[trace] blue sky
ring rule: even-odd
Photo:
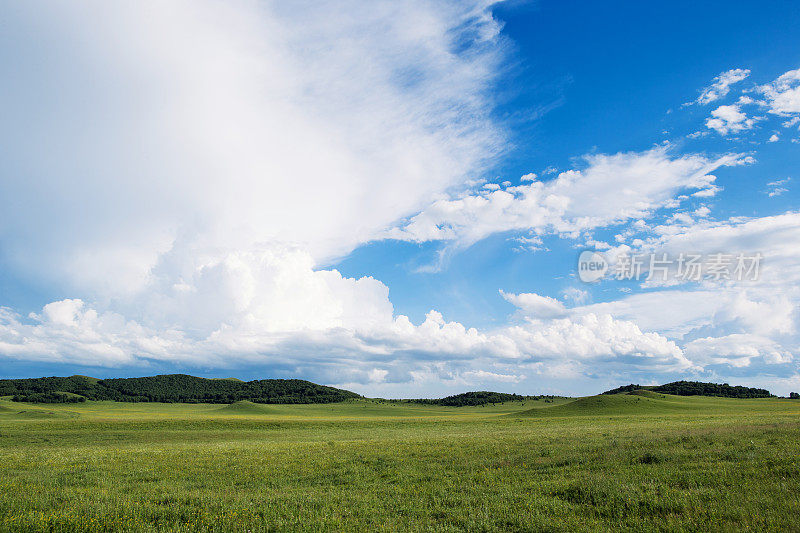
[[[574,158],[590,152],[610,153],[651,148],[657,142],[670,141],[684,149],[706,151],[753,150],[750,137],[737,141],[716,137],[693,141],[684,138],[701,127],[708,109],[681,109],[681,104],[697,97],[699,89],[709,84],[709,74],[744,65],[761,65],[763,82],[770,81],[787,70],[787,65],[800,64],[800,51],[795,34],[800,20],[800,8],[791,3],[741,5],[737,10],[723,9],[721,4],[672,3],[669,7],[627,2],[612,10],[607,5],[566,2],[514,3],[497,6],[493,13],[503,22],[503,34],[512,50],[508,68],[499,79],[497,116],[509,127],[510,143],[486,177],[517,182],[520,176],[552,167],[572,169]],[[485,314],[488,305],[495,316],[509,310],[508,303],[497,297],[497,281],[517,292],[532,291],[555,295],[565,286],[564,273],[575,265],[571,244],[552,239],[547,246],[560,248],[555,254],[518,254],[507,244],[508,234],[491,238],[462,253],[445,271],[429,276],[414,275],[414,266],[430,260],[431,247],[380,242],[362,247],[337,265],[347,275],[375,275],[393,288],[392,299],[398,311],[420,319],[431,307],[448,310],[447,315],[474,324],[490,324],[493,318]],[[723,217],[779,214],[797,208],[797,194],[753,198],[754,186],[747,181],[754,178],[766,184],[772,176],[792,176],[796,167],[798,146],[786,143],[766,144],[761,140],[759,167],[734,175],[717,210]],[[770,35],[770,39],[742,39],[740,31],[727,31],[745,22],[751,35]],[[453,303],[471,293],[467,302]],[[421,284],[425,291],[413,290]]]
[[[202,2],[101,7],[101,3],[52,4],[43,13],[21,5],[3,7],[7,29],[0,38],[0,146],[0,375],[7,377],[81,373],[107,377],[182,371],[203,376],[300,377],[383,397],[434,396],[479,389],[534,393],[589,394],[624,383],[694,379],[758,385],[782,394],[800,388],[798,154],[800,147],[800,8],[794,3],[719,3],[427,2],[302,2],[290,10],[278,3]],[[613,279],[621,256],[693,254],[763,255],[758,280],[680,279],[676,269],[666,281]],[[587,248],[605,254],[610,272],[596,284],[577,279],[578,254]]]

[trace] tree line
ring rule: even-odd
[[[421,404],[459,407],[466,406],[476,406],[515,401],[523,401],[530,400],[534,401],[542,399],[548,400],[552,400],[555,396],[527,396],[515,394],[504,393],[485,391],[476,391],[458,394],[438,399],[414,399],[404,400],[404,402]]]
[[[697,395],[708,396],[738,398],[765,398],[774,397],[769,391],[765,389],[740,386],[732,386],[726,383],[721,384],[691,381],[677,381],[663,385],[651,386],[644,386],[636,384],[631,384],[623,386],[604,392],[603,394],[614,394],[625,393],[637,390],[648,390],[661,393],[684,396],[693,396]]]
[[[135,378],[94,379],[84,376],[54,377],[0,380],[0,396],[12,396],[12,400],[24,402],[57,403],[91,400],[107,400],[125,402],[202,403],[230,403],[246,400],[256,403],[288,404],[332,403],[360,397],[357,393],[296,379],[270,379],[245,382],[233,379],[209,379],[180,374]],[[84,398],[72,400],[72,396]]]

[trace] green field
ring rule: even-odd
[[[263,531],[267,530],[510,531],[680,530],[693,531],[800,530],[800,401],[779,399],[737,399],[669,396],[648,392],[553,401],[529,401],[479,407],[443,407],[359,400],[327,405],[262,405],[243,402],[231,405],[88,402],[77,404],[39,405],[0,401],[0,531]]]

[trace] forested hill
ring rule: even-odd
[[[171,374],[148,377],[132,378],[98,379],[84,376],[54,377],[0,380],[0,396],[13,396],[14,401],[23,401],[57,403],[78,402],[89,400],[106,400],[132,402],[230,403],[245,400],[257,403],[288,404],[331,403],[360,397],[357,393],[296,379],[270,379],[245,382],[234,379],[209,379],[180,374]]]
[[[722,384],[688,381],[677,381],[671,383],[655,386],[645,386],[634,384],[623,386],[605,392],[602,394],[614,394],[630,392],[636,390],[648,390],[661,393],[683,396],[709,396],[739,398],[768,398],[773,396],[768,390],[741,386],[732,386],[726,383]]]
[[[515,394],[502,393],[486,391],[476,391],[463,393],[438,399],[412,399],[403,401],[411,403],[417,403],[429,405],[435,405],[459,407],[464,406],[478,406],[490,404],[516,401],[535,400],[544,399],[546,402],[552,400],[556,396],[526,396]]]

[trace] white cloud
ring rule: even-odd
[[[707,217],[710,213],[711,212],[710,208],[704,205],[699,207],[694,211],[695,215],[702,218]]]
[[[734,104],[732,105],[722,105],[711,112],[712,118],[706,119],[706,127],[714,130],[722,135],[726,135],[730,133],[736,133],[753,128],[757,118],[748,118],[746,114],[741,111],[738,105]]]
[[[519,294],[507,293],[501,290],[500,293],[504,299],[527,314],[531,317],[539,319],[544,319],[560,317],[566,315],[566,310],[563,303],[553,298],[532,293],[521,293]]]
[[[603,363],[605,370],[610,371],[616,366],[625,366],[631,370],[646,369],[652,372],[662,372],[691,369],[695,366],[684,357],[682,350],[672,341],[660,334],[641,330],[635,321],[619,320],[600,305],[579,307],[568,309],[556,299],[532,293],[513,294],[500,291],[504,299],[516,306],[524,320],[523,324],[502,328],[496,333],[512,340],[520,355],[520,360],[546,361],[549,369],[568,361],[574,370],[582,367],[582,372],[590,372],[588,365],[593,361]]]
[[[749,287],[745,289],[734,286],[714,287],[708,285],[698,289],[674,288],[647,292],[631,295],[619,300],[576,307],[569,311],[571,316],[586,314],[608,314],[622,320],[631,320],[646,330],[657,330],[668,338],[681,339],[696,337],[699,330],[705,334],[726,335],[737,331],[761,335],[775,335],[793,334],[795,330],[793,315],[796,309],[795,295],[777,295]]]
[[[571,312],[575,314],[608,314],[622,320],[633,321],[645,330],[658,331],[670,338],[679,339],[694,329],[706,325],[719,307],[725,304],[726,299],[721,299],[715,291],[691,291],[671,290],[640,293],[627,296],[622,299],[576,307]]]
[[[503,332],[512,339],[523,354],[527,354],[535,360],[550,359],[565,361],[580,365],[589,365],[602,362],[605,370],[610,371],[614,368],[625,367],[632,371],[643,369],[656,372],[687,370],[693,367],[676,344],[658,333],[644,332],[633,322],[616,320],[610,315],[588,314],[574,318],[563,318],[511,327]],[[591,366],[584,366],[583,371],[590,372]]]
[[[708,220],[698,221],[689,226],[664,225],[653,227],[655,236],[642,245],[642,249],[662,251],[676,257],[681,252],[695,252],[709,254],[722,251],[726,254],[746,254],[761,253],[763,257],[759,279],[748,283],[752,285],[779,287],[788,286],[796,280],[800,280],[797,259],[800,255],[800,213],[788,212],[781,215],[756,218],[734,218],[723,221]]]
[[[728,370],[752,367],[752,373],[780,375],[785,369],[785,365],[793,361],[792,354],[798,344],[798,293],[774,295],[773,291],[732,287],[706,287],[699,290],[671,289],[634,294],[618,300],[566,309],[562,315],[565,324],[579,324],[588,316],[590,321],[606,316],[615,325],[634,324],[643,331],[652,330],[660,332],[653,342],[661,347],[662,354],[667,346],[675,346],[673,362],[701,375],[716,369],[724,373]],[[609,372],[613,364],[604,363],[604,368]],[[654,364],[652,370],[664,368]],[[581,342],[574,340],[574,344],[581,346]],[[649,350],[658,351],[654,346]],[[644,341],[637,336],[638,342]]]
[[[782,215],[750,219],[742,218],[720,221],[707,220],[688,225],[665,225],[652,228],[655,236],[642,242],[638,251],[654,251],[676,257],[682,252],[706,255],[721,252],[734,259],[739,253],[762,255],[759,276],[754,280],[704,280],[697,289],[681,287],[633,295],[618,301],[591,305],[570,310],[569,317],[587,313],[606,313],[623,320],[632,320],[645,329],[651,329],[677,341],[693,364],[708,369],[712,365],[726,365],[730,368],[751,368],[750,373],[781,375],[800,343],[800,291],[797,287],[800,280],[800,215],[790,212]]]
[[[0,353],[5,358],[101,366],[145,366],[162,363],[229,368],[244,364],[284,369],[289,375],[300,372],[325,382],[370,384],[407,382],[434,365],[440,375],[461,377],[464,383],[513,382],[526,368],[533,372],[548,372],[568,363],[573,371],[590,371],[598,361],[611,368],[658,372],[675,371],[691,367],[675,344],[657,333],[643,331],[633,322],[616,320],[606,314],[585,313],[571,320],[559,300],[532,294],[501,294],[520,308],[523,323],[482,331],[449,320],[432,310],[418,325],[402,315],[394,315],[385,285],[371,278],[345,278],[334,270],[314,270],[311,255],[295,248],[273,248],[231,253],[221,258],[199,255],[192,269],[156,269],[150,284],[139,300],[129,301],[126,316],[109,311],[100,312],[77,299],[48,303],[40,313],[24,319],[6,308],[0,314]]]
[[[48,310],[25,321],[6,308],[0,312],[0,353],[7,358],[99,366],[146,365],[160,361],[227,368],[248,364],[284,368],[293,373],[301,369],[328,382],[368,383],[387,382],[407,382],[433,365],[444,375],[463,375],[468,382],[497,381],[515,382],[524,377],[517,372],[497,372],[487,375],[486,367],[546,370],[565,364],[591,372],[594,364],[601,362],[611,368],[659,372],[684,370],[692,366],[673,342],[656,333],[644,332],[633,322],[619,321],[608,315],[586,314],[575,319],[559,318],[503,327],[491,332],[481,332],[454,322],[446,322],[439,313],[432,310],[421,324],[415,326],[406,316],[388,317],[387,321],[365,325],[343,323],[341,327],[313,328],[284,332],[264,331],[243,317],[240,323],[221,327],[204,338],[193,338],[185,332],[172,329],[153,330],[112,313],[100,314],[77,300],[50,304],[60,318],[55,320]]]
[[[0,138],[6,154],[0,162],[0,240],[7,265],[21,275],[99,300],[136,292],[146,284],[151,269],[175,249],[246,250],[259,243],[281,242],[304,247],[317,263],[345,253],[446,190],[461,183],[498,152],[501,128],[489,118],[492,106],[488,93],[503,45],[485,2],[438,2],[302,3],[291,7],[278,2],[203,1],[52,4],[43,10],[24,4],[4,8],[8,29],[0,34],[0,47],[17,52],[0,56],[0,76],[4,81]]]
[[[525,375],[505,374],[491,372],[483,370],[479,370],[475,371],[467,371],[462,375],[465,379],[474,383],[493,382],[518,383],[524,379]]]
[[[245,362],[345,370],[364,380],[378,381],[384,368],[370,360],[413,349],[429,353],[502,353],[506,346],[432,313],[420,326],[394,314],[386,286],[371,278],[351,279],[319,265],[344,254],[452,187],[460,187],[499,152],[503,129],[490,118],[493,103],[488,95],[504,46],[488,2],[357,2],[285,4],[239,0],[224,3],[203,1],[51,4],[44,10],[21,4],[2,8],[9,31],[0,32],[0,46],[16,53],[0,55],[0,76],[4,81],[0,138],[6,153],[0,162],[0,240],[5,268],[18,276],[83,298],[49,303],[40,314],[26,319],[6,308],[0,319],[0,354],[7,357],[101,365],[147,364],[151,361],[227,366]]]
[[[539,234],[550,232],[574,235],[579,232],[648,216],[657,209],[676,205],[676,195],[685,191],[707,192],[708,197],[718,189],[714,184],[716,177],[710,173],[722,167],[749,163],[753,159],[732,153],[715,159],[696,154],[671,156],[666,145],[648,151],[586,156],[587,169],[563,172],[555,179],[545,182],[539,181],[489,192],[481,192],[454,199],[438,200],[400,227],[388,233],[389,238],[420,242],[434,240],[454,241],[456,246],[468,246],[494,233],[513,230],[532,230]]]
[[[588,291],[574,287],[568,287],[562,291],[562,295],[564,296],[565,300],[569,301],[577,305],[582,305],[586,303],[589,299],[589,295]]]
[[[394,315],[385,285],[371,278],[344,278],[336,270],[314,270],[311,255],[295,248],[270,248],[234,253],[221,258],[199,255],[192,269],[156,269],[150,285],[139,300],[128,302],[127,316],[139,315],[135,320],[111,311],[100,312],[77,299],[48,303],[41,312],[24,319],[6,308],[0,312],[0,353],[5,358],[99,366],[146,366],[163,362],[175,364],[229,368],[244,364],[283,368],[290,374],[301,372],[324,381],[371,384],[405,382],[434,365],[441,374],[464,377],[467,383],[501,381],[509,376],[522,376],[509,368],[534,368],[538,371],[554,368],[569,360],[575,369],[599,361],[612,366],[660,372],[688,367],[676,345],[656,333],[643,332],[634,324],[591,313],[574,320],[556,318],[564,313],[559,301],[531,294],[503,295],[511,302],[525,307],[522,311],[535,320],[526,319],[520,324],[483,332],[446,319],[434,310],[418,325],[402,315]],[[497,376],[484,375],[490,367]]]
[[[368,372],[369,381],[372,383],[380,383],[384,382],[388,374],[388,370],[375,368]]]
[[[10,309],[0,307],[0,355],[13,359],[21,359],[31,361],[62,362],[102,366],[116,366],[134,361],[132,346],[121,346],[118,340],[122,337],[128,337],[135,345],[146,345],[152,341],[138,325],[124,320],[121,316],[111,313],[100,315],[93,309],[87,309],[81,300],[71,299],[47,304],[40,316],[33,316],[34,324],[23,324],[20,318]]]
[[[778,180],[767,183],[769,189],[766,194],[771,197],[779,196],[789,190],[786,186],[791,180],[791,178],[787,178]]]
[[[745,334],[733,334],[722,337],[710,337],[697,339],[688,343],[685,348],[688,357],[705,365],[723,364],[736,368],[748,367],[755,364],[759,360],[764,364],[778,365],[791,362],[793,358],[791,352],[770,339],[758,336]]]
[[[776,134],[772,134],[768,140],[768,142],[772,143],[778,141],[780,137]]]
[[[800,123],[800,116],[796,116],[782,123],[783,127],[787,128],[791,127]]]
[[[789,116],[800,113],[800,69],[786,72],[771,83],[759,86],[756,90],[766,98],[766,105],[770,113],[782,116]]]
[[[650,237],[639,240],[633,247],[623,245],[606,253],[610,260],[620,252],[669,254],[673,259],[683,252],[705,255],[721,252],[735,258],[739,253],[763,255],[758,280],[707,280],[690,285],[672,280],[665,285],[647,282],[648,290],[606,302],[559,308],[559,318],[575,324],[585,316],[607,316],[618,322],[635,324],[643,331],[657,332],[664,340],[673,341],[692,368],[686,371],[696,379],[728,379],[733,375],[744,376],[779,377],[793,371],[794,355],[800,345],[800,291],[798,287],[800,268],[800,215],[790,212],[779,216],[756,218],[736,218],[725,221],[691,219],[649,228]],[[529,315],[534,320],[538,310],[537,304],[553,303],[535,294]],[[525,311],[524,294],[509,299]]]
[[[750,73],[750,69],[732,69],[722,73],[718,76],[714,78],[713,83],[709,86],[703,89],[701,93],[693,103],[704,105],[710,103],[726,96],[730,90],[730,86],[747,78]]]

